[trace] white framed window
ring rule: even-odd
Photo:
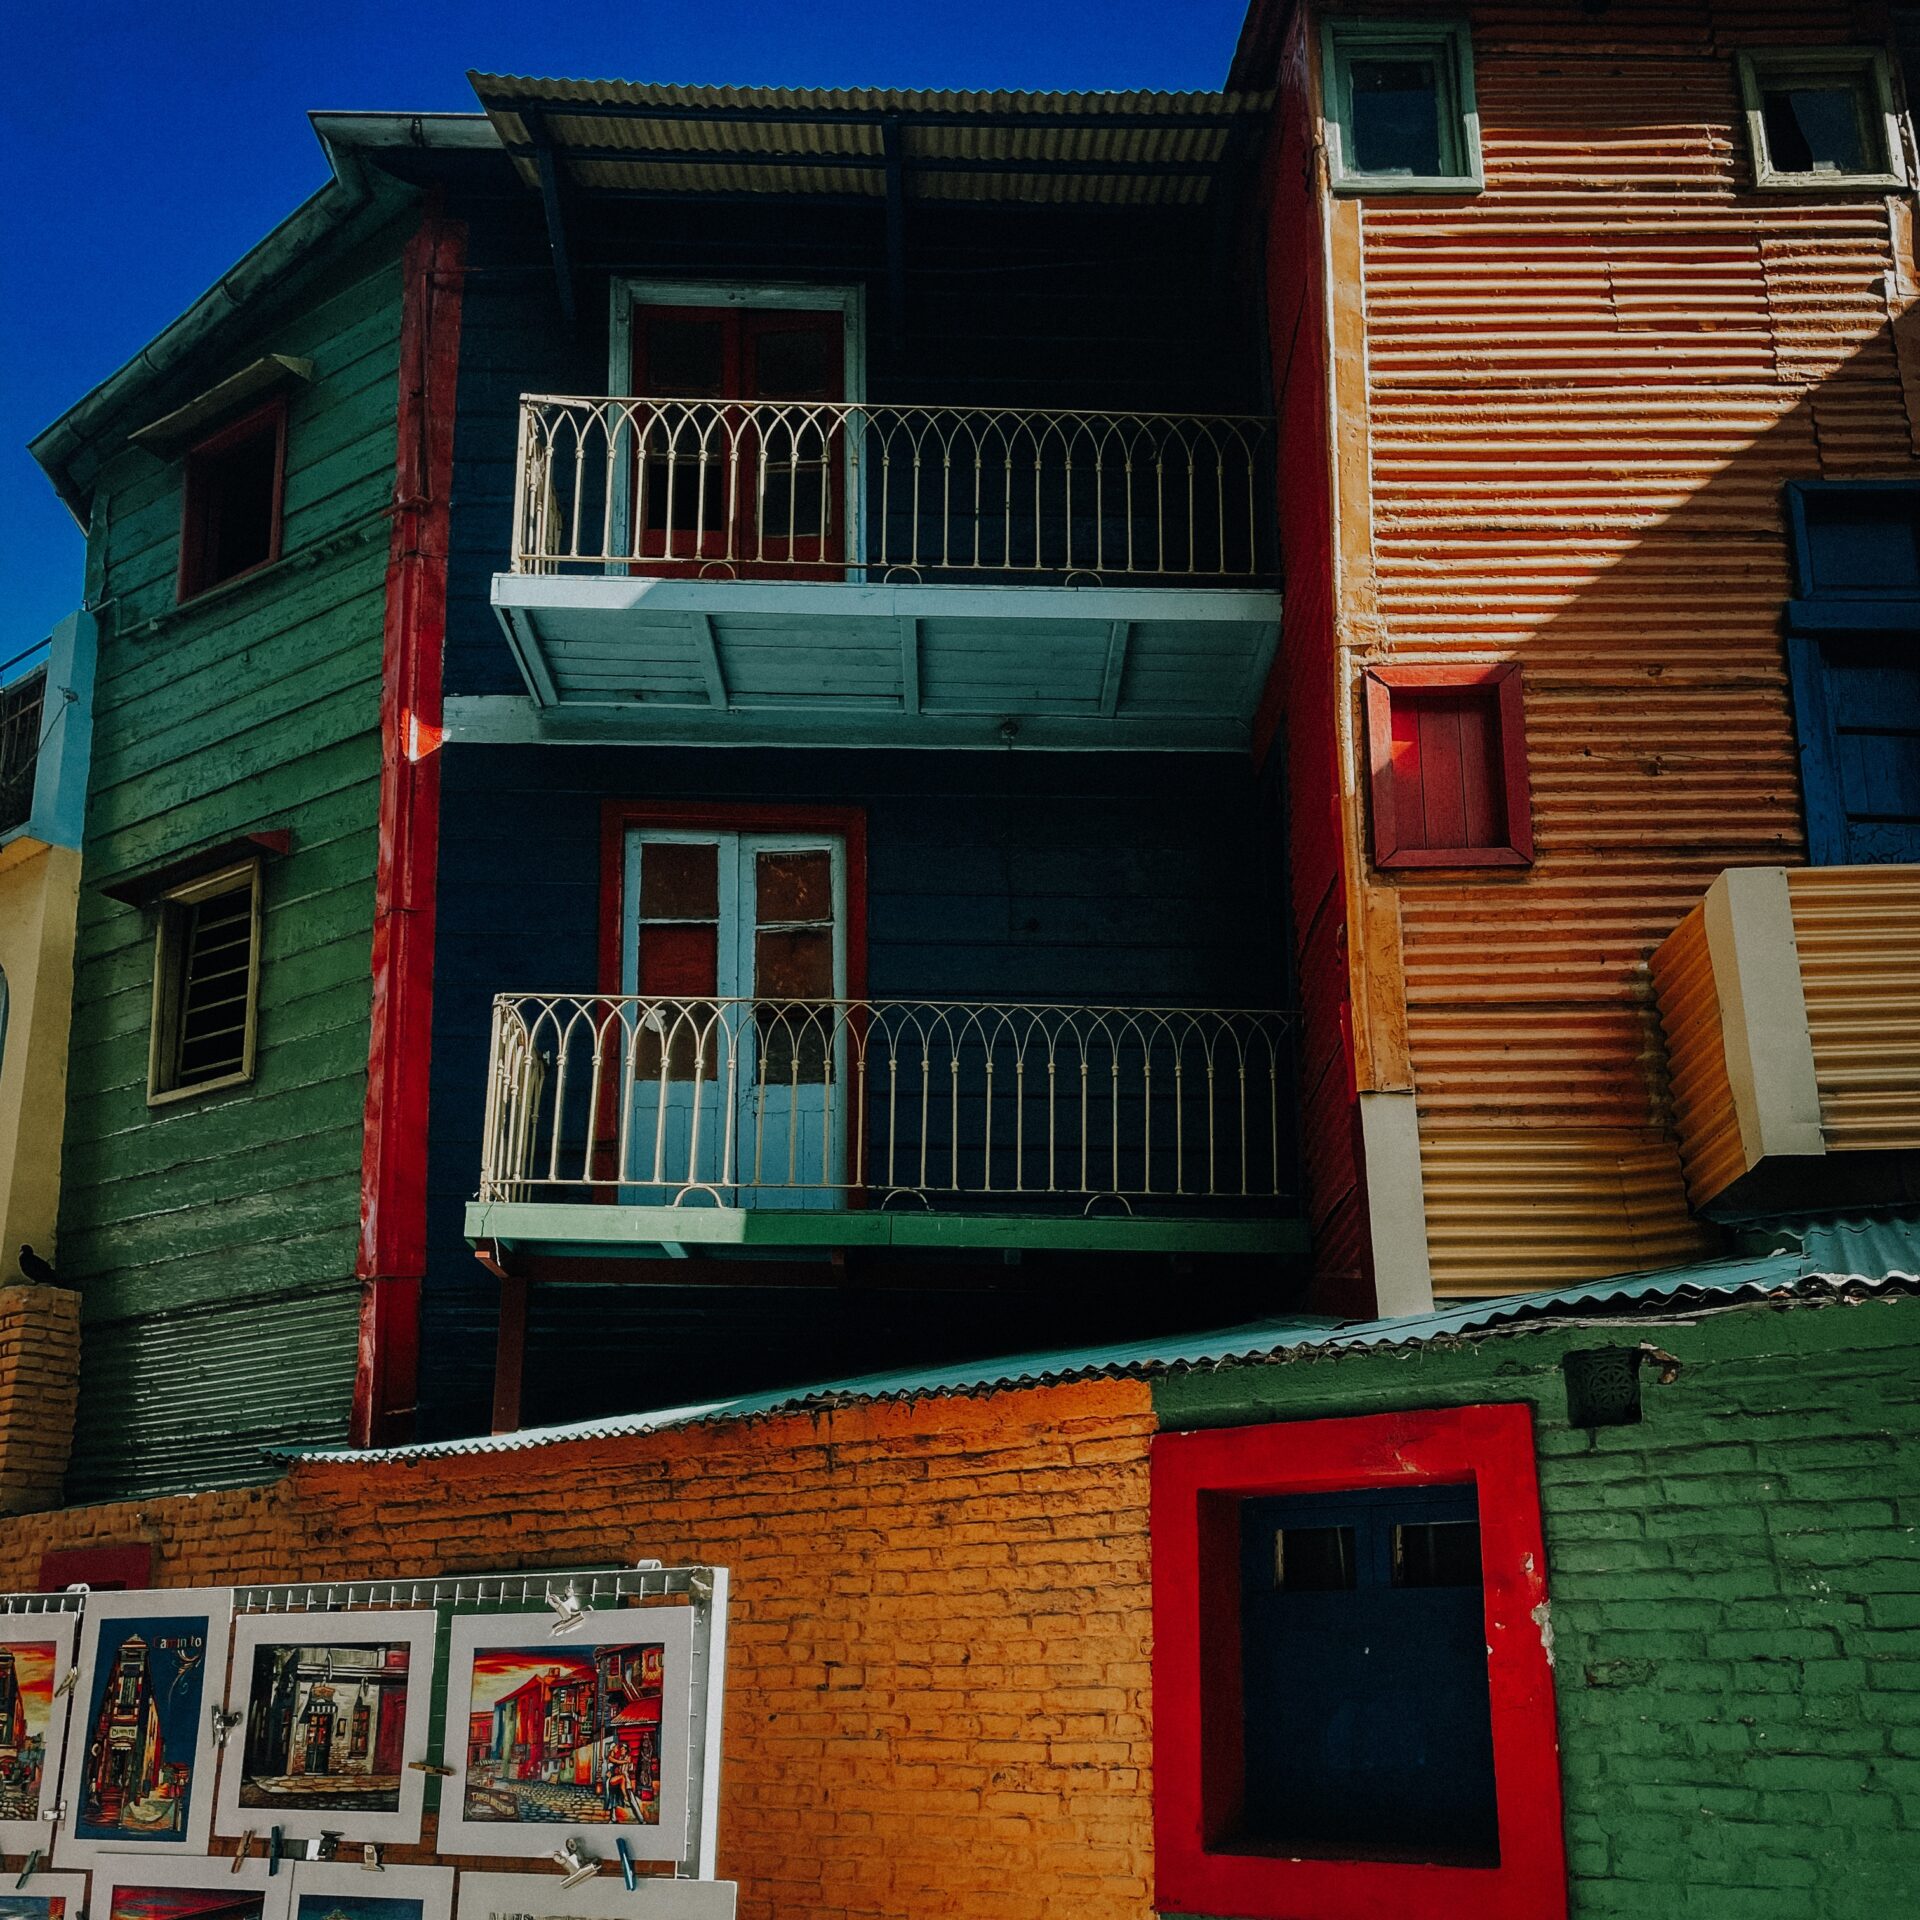
[[[1360,18],[1325,20],[1322,31],[1324,118],[1332,188],[1342,194],[1425,193],[1478,193],[1484,186],[1470,31],[1464,20],[1395,21]]]
[[[862,287],[660,279],[615,275],[611,287],[609,393],[631,394],[635,339],[635,309],[656,307],[738,314],[768,310],[811,313],[838,312],[843,319],[842,398],[854,404],[865,401],[866,337],[865,296]],[[746,398],[745,392],[724,397]]]
[[[1835,188],[1898,188],[1906,185],[1889,63],[1883,50],[1869,47],[1750,49],[1737,55],[1739,80],[1757,188],[1768,191],[1829,191]]]
[[[252,1080],[255,1064],[261,936],[261,862],[249,860],[173,887],[159,897],[147,1103],[157,1105]]]

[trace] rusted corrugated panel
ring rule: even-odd
[[[1845,38],[1847,8],[1624,3],[1486,6],[1471,9],[1488,191],[1470,199],[1363,202],[1377,634],[1366,655],[1402,663],[1516,659],[1523,662],[1537,864],[1521,873],[1421,875],[1400,880],[1409,1021],[1437,1286],[1542,1285],[1701,1253],[1711,1238],[1687,1216],[1648,961],[1723,867],[1803,859],[1796,751],[1778,617],[1791,585],[1779,490],[1786,478],[1911,469],[1909,425],[1891,342],[1892,236],[1884,197],[1754,194],[1731,57],[1735,45]]]
[[[1707,938],[1704,909],[1696,907],[1652,955],[1652,974],[1668,1056],[1674,1122],[1691,1202],[1703,1206],[1750,1170],[1728,1077],[1721,1004]]]
[[[1908,865],[1803,869],[1789,875],[1790,898],[1825,1133],[1829,1150],[1920,1149],[1920,869]]]
[[[1687,1213],[1677,1149],[1660,1130],[1506,1127],[1423,1131],[1422,1154],[1431,1262],[1436,1297],[1503,1294],[1572,1283],[1593,1276],[1595,1247],[1607,1250],[1609,1273],[1630,1272],[1696,1259],[1714,1250],[1718,1240]]]
[[[1197,204],[1207,197],[1210,169],[1224,157],[1235,118],[1264,114],[1269,96],[1208,93],[1052,93],[682,87],[611,81],[557,80],[474,73],[468,78],[529,184],[537,182],[526,117],[539,118],[582,188],[680,193],[840,194],[881,199],[885,193],[883,117],[897,121],[907,194],[920,199],[1118,204]],[[740,155],[765,155],[765,164],[741,164]],[[942,169],[941,160],[970,163]]]

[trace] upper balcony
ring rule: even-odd
[[[32,812],[44,711],[47,674],[44,665],[0,689],[0,836],[26,824]]]
[[[529,396],[522,402],[510,571],[496,576],[492,598],[544,728],[660,743],[1096,746],[1244,750],[1279,635],[1280,597],[1272,588],[1272,427],[1257,415],[1098,412],[817,401]]]

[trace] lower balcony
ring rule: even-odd
[[[1305,1247],[1296,1196],[1289,1017],[1279,1011],[866,999],[681,998],[510,994],[494,1001],[479,1194],[467,1209],[466,1236],[483,1254],[826,1259],[857,1247],[1017,1256],[1022,1250],[1282,1254]]]

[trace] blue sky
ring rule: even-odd
[[[65,0],[16,8],[0,75],[0,131],[12,170],[3,229],[10,295],[0,306],[0,500],[7,530],[0,568],[0,662],[38,641],[81,595],[82,538],[25,449],[25,441],[134,353],[324,179],[324,162],[304,116],[311,109],[473,110],[466,69],[688,83],[1057,89],[1217,87],[1223,79],[1245,0],[773,0],[572,0],[566,5],[530,0],[332,0],[332,4]]]

